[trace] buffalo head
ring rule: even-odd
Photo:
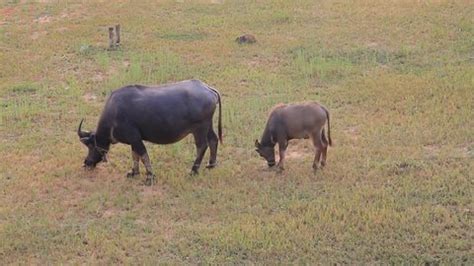
[[[83,118],[79,125],[77,132],[81,142],[88,147],[88,152],[87,156],[84,161],[84,167],[91,169],[95,167],[98,163],[102,161],[106,161],[106,156],[107,150],[97,146],[97,141],[95,132],[84,131],[80,128],[82,128]]]

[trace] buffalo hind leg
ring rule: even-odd
[[[210,157],[208,165],[207,164],[206,168],[214,168],[217,164],[217,154],[218,142],[218,138],[211,125],[207,134],[207,141],[210,151]]]
[[[155,183],[155,176],[153,173],[150,160],[145,146],[144,145],[142,141],[139,141],[132,144],[132,151],[139,155],[140,158],[146,169],[146,174],[147,176],[145,181],[145,185],[149,186]]]
[[[134,177],[134,176],[139,174],[139,164],[140,158],[139,154],[138,154],[132,150],[133,167],[132,168],[127,174],[127,177],[130,178]]]
[[[206,128],[201,128],[196,130],[193,134],[195,140],[196,150],[196,158],[193,165],[191,170],[191,174],[197,174],[201,164],[203,158],[206,151],[208,147],[207,136],[207,131],[208,127],[204,127]]]

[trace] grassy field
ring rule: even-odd
[[[0,7],[0,264],[113,264],[117,263],[226,264],[349,263],[474,264],[474,110],[474,7],[469,0],[384,1],[380,0],[214,1],[36,1],[4,0]],[[85,129],[94,129],[107,95],[113,90],[127,84],[159,84],[191,78],[200,79],[220,90],[223,98],[224,145],[219,146],[218,168],[191,178],[187,176],[194,158],[195,150],[191,136],[174,145],[162,146],[146,144],[157,175],[157,186],[143,187],[144,175],[134,179],[124,177],[132,163],[128,145],[112,146],[108,162],[91,173],[81,168],[87,150],[78,140],[76,129],[81,118],[85,118]],[[311,168],[313,152],[309,141],[290,142],[286,173],[267,171],[265,162],[254,153],[253,142],[261,136],[269,109],[278,102],[319,101],[330,109],[334,146],[328,150],[328,167],[314,175]],[[117,23],[122,25],[122,47],[115,51],[107,51],[107,27]],[[244,33],[254,34],[258,42],[252,45],[238,45],[233,39]]]

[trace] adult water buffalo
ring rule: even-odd
[[[329,112],[325,107],[315,102],[309,102],[300,104],[281,104],[274,107],[270,113],[267,123],[260,142],[255,140],[256,151],[265,159],[270,167],[275,166],[275,146],[278,142],[279,150],[279,160],[278,164],[279,170],[283,170],[284,166],[285,152],[287,148],[289,140],[294,139],[311,138],[316,151],[312,169],[317,170],[319,161],[321,162],[321,167],[326,165],[327,146],[332,144],[330,133]],[[328,126],[328,139],[325,137],[324,126],[327,122]]]
[[[95,132],[86,132],[81,129],[83,120],[79,123],[78,134],[81,142],[87,146],[89,151],[84,163],[85,167],[94,168],[98,162],[105,161],[111,144],[122,143],[131,145],[133,164],[132,170],[126,175],[131,178],[139,173],[139,159],[145,165],[147,176],[144,184],[151,185],[154,181],[154,176],[149,158],[143,140],[158,144],[168,144],[177,142],[189,134],[193,134],[197,150],[197,155],[192,168],[192,173],[197,173],[206,150],[210,146],[210,159],[207,167],[212,169],[216,164],[218,138],[213,129],[213,117],[217,104],[219,104],[218,131],[220,141],[222,142],[221,109],[221,97],[217,90],[198,80],[188,80],[175,83],[154,87],[138,85],[132,85],[121,88],[112,92],[106,103]]]

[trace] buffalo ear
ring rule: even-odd
[[[90,138],[91,137],[84,137],[80,138],[81,143],[86,144],[84,145],[88,145]]]
[[[93,133],[88,132],[88,136],[80,138],[80,140],[84,145],[88,146],[90,144],[95,142],[95,134]]]
[[[256,138],[255,142],[255,146],[256,148],[260,148],[260,144]]]

